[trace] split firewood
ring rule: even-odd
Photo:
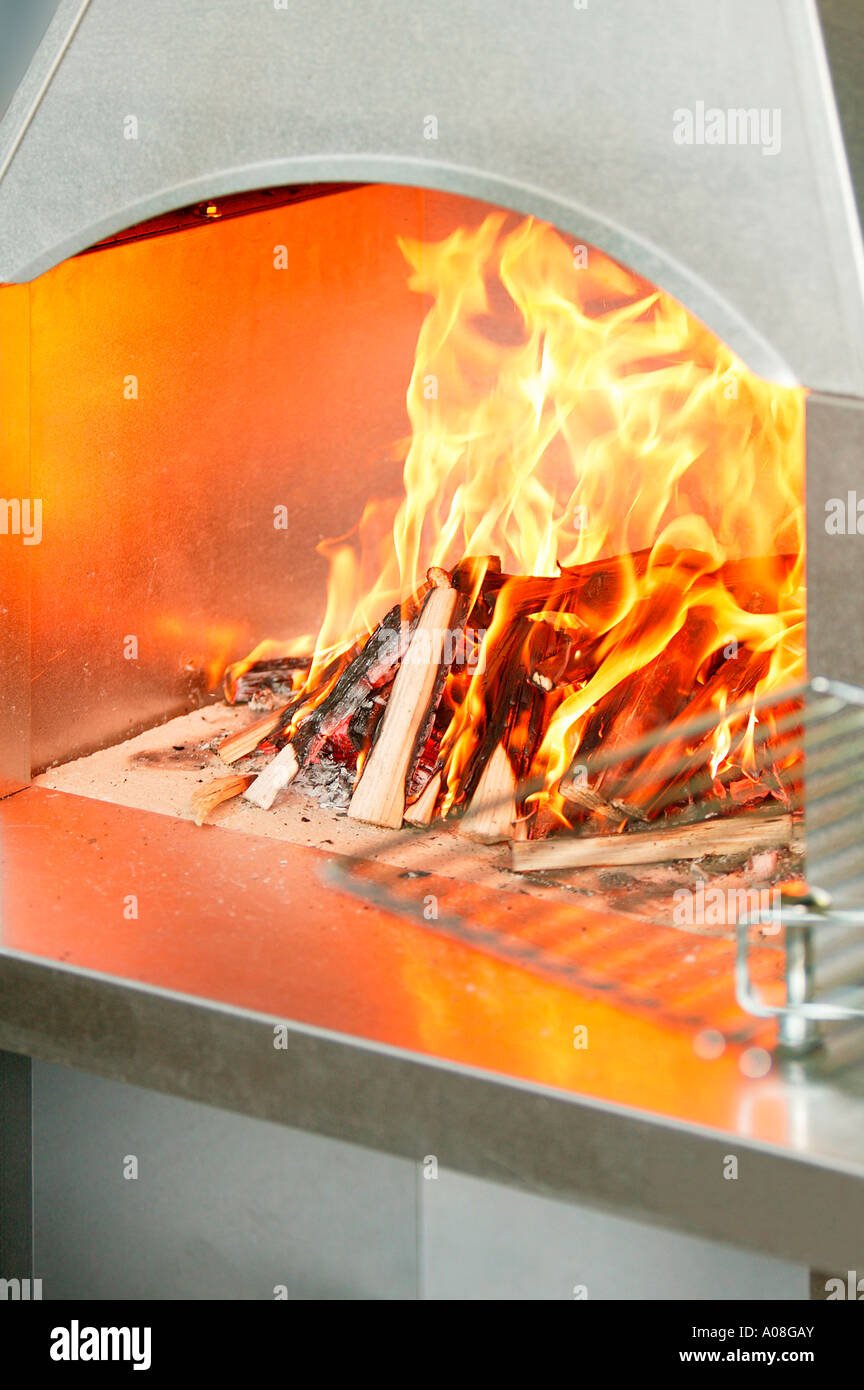
[[[411,788],[421,760],[428,755],[430,742],[435,738],[439,709],[446,682],[453,667],[453,657],[462,637],[466,621],[472,606],[471,595],[459,593],[449,621],[449,628],[445,635],[444,648],[428,700],[425,716],[418,724],[410,754],[406,779],[406,797]]]
[[[770,569],[779,587],[781,575],[788,573],[796,557],[789,555],[774,556],[761,559],[727,562],[715,569],[710,568],[707,557],[699,552],[686,554],[670,548],[668,558],[661,552],[647,548],[625,556],[607,557],[571,567],[560,566],[560,574],[554,577],[516,576],[505,574],[489,574],[484,581],[484,591],[506,589],[508,601],[516,612],[525,613],[558,606],[578,614],[581,609],[602,611],[610,602],[617,601],[623,585],[634,575],[638,578],[644,575],[650,562],[659,569],[667,564],[682,576],[688,571],[705,573],[693,582],[693,592],[707,591],[719,578],[745,608]],[[681,592],[681,579],[674,586]]]
[[[555,635],[548,654],[534,663],[530,677],[531,683],[545,694],[564,687],[583,683],[593,675],[597,666],[596,650],[599,641],[583,640],[555,630],[555,625],[550,623]],[[532,615],[537,626],[541,626],[545,621],[547,614]]]
[[[773,611],[776,607],[776,596],[784,590],[786,580],[799,558],[794,552],[775,555],[748,557],[733,561],[726,561],[717,572],[725,586],[744,610],[754,613]]]
[[[686,752],[681,740],[676,741],[676,730],[715,708],[718,727],[728,716],[725,710],[731,710],[752,691],[767,672],[769,657],[765,654],[748,652],[743,647],[735,659],[725,660],[703,686],[697,688],[690,700],[666,729],[662,745],[644,754],[639,761],[640,800],[651,818],[679,802],[696,802],[724,779],[712,777],[709,768],[716,737],[716,728],[707,730]],[[732,732],[733,745],[744,732],[748,716],[746,712],[732,715],[735,726]],[[722,712],[717,703],[723,696],[725,708]]]
[[[528,814],[530,805],[526,800],[530,786],[534,784],[536,791],[536,778],[535,759],[539,751],[544,731],[546,695],[531,684],[525,683],[521,688],[513,719],[507,733],[505,744],[513,768],[516,784],[516,803],[518,815],[523,818]],[[527,837],[530,824],[525,819],[524,828]]]
[[[371,694],[389,682],[408,651],[418,608],[413,598],[405,604],[394,605],[339,677],[326,697],[304,718],[301,710],[298,714],[298,730],[294,740],[301,763],[339,727],[366,703]]]
[[[274,711],[262,718],[253,722],[222,741],[217,750],[218,754],[222,761],[230,765],[253,752],[258,745],[270,734],[275,731],[282,721],[282,716],[289,706],[284,704],[280,709]]]
[[[391,680],[407,648],[418,606],[413,599],[394,606],[364,643],[353,648],[353,654],[334,680],[335,671],[327,677],[333,683],[322,699],[320,687],[308,693],[303,701],[284,708],[280,722],[275,731],[277,744],[290,737],[299,765],[321,752],[329,739],[344,731],[346,735],[351,720],[369,704],[373,695]]]
[[[451,579],[452,587],[464,594],[493,591],[500,586],[502,565],[500,557],[494,555],[465,557],[454,566]]]
[[[226,701],[232,704],[244,704],[259,698],[265,693],[285,698],[293,692],[298,673],[310,670],[312,654],[304,656],[289,656],[256,662],[239,674],[235,674],[239,663],[226,669],[223,683]]]
[[[485,582],[485,586],[506,587],[507,602],[514,613],[537,613],[558,608],[560,624],[584,621],[586,628],[596,627],[596,617],[618,601],[624,580],[633,572],[637,577],[644,574],[649,561],[661,566],[665,557],[649,550],[643,550],[626,557],[614,557],[562,569],[560,575],[553,578],[492,575]],[[791,554],[725,562],[719,569],[710,569],[694,580],[689,592],[690,609],[698,610],[698,594],[705,592],[706,606],[710,608],[710,591],[719,582],[726,587],[743,609],[754,612],[763,611],[765,579],[779,591],[782,576],[788,573],[796,560]],[[657,592],[642,601],[625,619],[628,628],[632,628],[642,613],[650,621],[657,610]],[[681,571],[688,570],[688,557],[674,551],[669,558],[678,573],[668,584],[672,595],[681,593]],[[693,551],[690,567],[697,571],[705,562],[705,557]],[[664,658],[657,658],[656,670],[670,670],[663,663]],[[590,674],[590,669],[583,674],[573,674],[574,681]],[[541,672],[540,687],[548,687]],[[555,615],[543,613],[552,621]],[[692,634],[693,623],[686,625]],[[642,676],[634,672],[634,681]]]
[[[625,575],[633,571],[638,575],[645,572],[652,553],[647,549],[625,557],[610,557],[571,567],[562,567],[558,576],[536,576],[514,575],[491,570],[484,576],[482,587],[485,593],[495,593],[506,589],[508,603],[514,611],[524,615],[544,608],[572,603],[582,598],[593,603],[602,602],[618,590]]]
[[[614,798],[608,799],[592,788],[571,780],[566,783],[562,783],[560,788],[562,796],[573,806],[599,816],[614,825],[621,827],[634,821],[647,822],[649,818],[641,808]]]
[[[418,605],[416,594],[404,603],[394,605],[372,634],[343,669],[326,695],[304,715],[302,706],[285,706],[272,732],[288,731],[291,741],[282,748],[250,787],[246,799],[266,809],[270,807],[280,791],[289,785],[302,765],[319,754],[331,740],[343,737],[349,741],[356,728],[351,725],[358,716],[374,718],[374,694],[391,681],[408,648]],[[296,722],[292,735],[288,727]]]
[[[196,825],[201,826],[216,806],[243,793],[250,785],[254,779],[251,775],[233,775],[215,779],[196,790],[191,799],[191,807]]]
[[[392,689],[392,679],[378,688],[350,718],[347,722],[345,742],[350,751],[346,758],[355,768],[360,753],[371,745],[375,735],[376,728],[386,709]]]
[[[404,820],[407,824],[418,827],[428,826],[432,821],[437,800],[441,788],[442,778],[442,773],[438,772],[431,777],[418,797],[406,807]]]
[[[658,728],[666,729],[688,703],[692,694],[690,682],[713,632],[713,623],[706,614],[685,623],[660,654],[621,681],[597,702],[587,720],[573,767],[561,780],[560,793],[568,799],[574,782],[584,780],[579,770],[586,765],[586,755],[599,747],[605,763],[592,777],[593,789],[611,800],[619,793],[635,767],[639,767],[641,786],[646,797],[649,791],[643,775],[644,758],[628,758],[628,746]],[[628,638],[637,643],[644,615],[631,616],[627,620]],[[612,765],[606,760],[619,749],[622,758]]]
[[[767,675],[770,665],[770,653],[753,651],[743,642],[733,656],[725,657],[723,647],[718,648],[712,659],[711,666],[704,684],[693,692],[693,700],[681,716],[682,721],[693,718],[715,706],[719,697],[724,695],[727,707],[732,707],[741,700]]]
[[[684,859],[699,859],[705,856],[760,852],[768,849],[797,847],[798,833],[792,817],[786,814],[750,815],[724,817],[686,825],[666,824],[662,828],[591,837],[569,836],[514,843],[512,851],[512,867],[516,872],[551,871],[589,867],[615,867],[664,863]]]
[[[452,633],[454,616],[462,597],[454,588],[442,586],[431,588],[425,599],[406,652],[394,681],[390,699],[379,728],[379,733],[354,791],[348,813],[354,819],[393,828],[401,827],[405,810],[406,784],[414,760],[422,749],[416,747],[429,720],[429,706],[438,683],[447,635]]]
[[[533,802],[527,808],[527,838],[533,840],[545,839],[561,832],[563,828],[561,819],[550,806],[549,803],[541,800]]]
[[[458,742],[464,743],[464,762],[461,786],[465,804],[470,806],[486,767],[500,743],[507,748],[519,717],[523,692],[529,696],[540,693],[525,684],[519,662],[519,654],[530,627],[526,618],[508,624],[485,653],[481,690],[484,712],[479,716],[467,704],[462,708],[460,722],[452,724],[447,734],[452,747]]]
[[[449,708],[442,709],[439,704],[434,725],[418,758],[406,785],[406,798],[409,803],[415,802],[421,795],[429,781],[442,767],[440,752],[441,737],[445,727],[451,716]]]
[[[546,723],[547,704],[546,697],[550,692],[543,680],[534,679],[542,674],[548,663],[558,663],[548,668],[556,671],[571,649],[570,639],[565,636],[563,643],[559,634],[550,627],[532,620],[528,623],[526,637],[521,649],[521,656],[526,670],[530,673],[529,679],[521,684],[506,744],[516,774],[517,788],[530,780],[536,756],[541,745]]]
[[[466,704],[461,711],[461,720],[450,725],[446,734],[451,746],[465,740],[465,758],[461,784],[464,803],[469,809],[463,823],[462,833],[470,834],[476,818],[473,814],[496,799],[491,795],[487,770],[494,758],[496,779],[502,786],[498,799],[507,792],[514,801],[513,811],[506,819],[511,826],[518,810],[514,800],[519,784],[527,778],[542,735],[542,719],[545,697],[526,681],[522,662],[534,641],[544,648],[549,636],[523,616],[515,618],[498,631],[496,640],[485,649],[479,692],[483,701],[483,713],[479,714]],[[484,836],[490,827],[481,822]],[[504,755],[504,763],[498,753],[499,747]],[[497,839],[498,824],[497,819],[494,828]]]
[[[298,771],[300,765],[293,744],[288,744],[278,752],[262,771],[243,792],[245,799],[265,810],[270,809],[278,793],[290,784]]]
[[[459,823],[458,830],[461,835],[489,844],[496,843],[513,838],[513,831],[516,818],[516,778],[503,743],[499,742],[486,762],[472,797],[468,810]]]
[[[700,770],[682,781],[679,777],[673,778],[666,790],[661,789],[645,807],[650,821],[669,811],[677,819],[695,821],[704,819],[708,799],[717,807],[728,795],[735,804],[742,805],[762,800],[770,796],[786,804],[786,808],[790,810],[789,799],[780,788],[769,762],[755,768],[756,781],[737,765],[730,766],[712,776],[710,768],[710,747],[702,750]]]

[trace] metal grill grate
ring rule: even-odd
[[[334,885],[432,931],[569,986],[610,999],[625,1008],[669,1024],[693,1030],[714,1030],[731,1043],[773,1045],[774,1024],[744,1012],[736,1000],[734,984],[735,944],[732,931],[721,936],[684,931],[664,923],[618,911],[594,910],[580,893],[559,885],[532,883],[529,887],[495,888],[457,878],[458,866],[452,864],[447,876],[397,868],[377,861],[343,857],[330,863],[327,879]],[[776,993],[783,983],[783,955],[764,946],[761,925],[750,928],[750,969],[760,989]]]
[[[446,874],[397,868],[375,859],[341,857],[328,872],[336,885],[422,926],[578,989],[613,999],[622,1006],[687,1029],[714,1029],[731,1042],[769,1046],[776,1040],[797,1051],[814,1045],[818,1021],[864,1018],[864,840],[859,831],[864,802],[864,691],[819,678],[756,703],[757,725],[751,744],[755,765],[778,779],[778,799],[797,823],[806,802],[808,882],[788,885],[773,916],[744,917],[721,933],[674,926],[670,881],[599,897],[578,873],[567,881],[536,874],[507,886],[471,881],[471,850],[455,842]],[[663,730],[623,749],[588,760],[588,780],[619,767],[630,791],[651,771],[653,754],[666,746],[665,775],[687,773],[693,742],[713,726],[709,717]],[[711,777],[689,776],[687,809],[666,812],[666,825],[722,815],[711,795]],[[754,726],[752,704],[724,712],[732,741]]]

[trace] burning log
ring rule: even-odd
[[[573,765],[560,784],[561,795],[570,800],[577,801],[586,761],[597,748],[601,748],[605,763],[592,788],[611,803],[635,764],[627,756],[628,746],[653,730],[667,727],[689,703],[692,693],[688,681],[714,631],[710,618],[703,617],[682,626],[659,655],[619,682],[595,707],[587,721]],[[620,748],[621,760],[612,766],[607,759]],[[641,631],[637,619],[633,633],[634,637]],[[669,594],[674,603],[676,594],[674,588]]]
[[[462,774],[462,788],[466,802],[470,804],[486,764],[501,742],[508,747],[517,724],[523,699],[531,700],[538,693],[525,682],[521,661],[524,647],[531,632],[531,625],[525,617],[512,619],[499,626],[497,616],[484,644],[481,669],[475,679],[480,684],[476,694],[483,702],[483,715],[478,715],[472,703],[466,703],[448,730],[449,747],[465,739],[466,749]]]
[[[430,707],[439,679],[447,634],[453,631],[454,619],[462,596],[448,584],[434,586],[427,595],[396,677],[379,733],[354,792],[348,813],[354,819],[391,828],[402,826],[405,809],[406,785],[413,763],[425,742],[424,731],[430,716]]]
[[[496,594],[506,587],[508,600],[514,612],[526,614],[558,605],[578,615],[581,606],[589,610],[600,610],[611,601],[617,601],[623,585],[632,579],[644,576],[650,562],[662,565],[667,557],[647,548],[624,556],[612,556],[570,567],[561,566],[559,575],[553,577],[512,575],[490,568],[483,577],[481,592]],[[718,569],[711,569],[706,556],[694,551],[687,556],[670,549],[667,562],[680,571],[704,571],[694,585],[695,591],[708,590],[720,580],[747,611],[760,611],[764,598],[761,587],[769,576],[776,589],[795,562],[796,556],[789,554],[726,562]]]
[[[499,741],[490,757],[486,760],[467,812],[459,823],[459,834],[489,844],[496,843],[513,838],[517,810],[515,797],[517,786],[516,778],[503,743]]]
[[[244,794],[247,800],[266,809],[273,805],[276,795],[292,781],[300,766],[320,752],[329,740],[341,730],[350,739],[351,722],[366,703],[371,707],[373,694],[390,680],[408,645],[412,624],[408,617],[414,606],[414,600],[394,606],[341,673],[324,699],[304,717],[294,702],[242,732],[251,736],[253,727],[261,730],[254,746],[264,738],[285,729],[291,720],[293,710],[300,717],[292,741],[282,748]],[[242,748],[239,757],[252,750],[237,736],[233,736]]]
[[[236,733],[223,740],[216,751],[223,762],[230,765],[253,752],[260,743],[280,726],[283,715],[290,705],[285,705],[266,716],[251,723]]]
[[[405,603],[394,605],[358,652],[342,672],[328,694],[305,718],[301,716],[294,741],[300,763],[316,753],[338,728],[355,715],[374,693],[391,681],[408,651],[420,605],[420,596],[415,595]]]
[[[308,672],[312,661],[312,655],[280,657],[256,662],[238,675],[235,666],[229,667],[226,671],[223,683],[226,700],[232,704],[239,704],[253,702],[265,695],[284,698],[293,692],[298,672]]]
[[[406,807],[404,820],[407,824],[417,827],[424,827],[430,824],[433,818],[435,807],[442,783],[442,773],[438,772],[431,777],[418,797]]]
[[[701,858],[708,855],[751,854],[771,849],[797,847],[797,835],[792,816],[785,814],[758,815],[751,814],[704,821],[695,824],[679,825],[668,824],[659,829],[632,831],[627,833],[589,837],[571,836],[513,843],[511,867],[517,872],[552,871],[589,867],[612,867],[653,864]]]
[[[499,556],[465,557],[451,572],[430,568],[425,589],[392,608],[375,632],[334,656],[282,707],[224,741],[218,753],[229,765],[253,751],[265,738],[278,752],[243,795],[266,808],[303,767],[315,794],[332,786],[353,819],[395,828],[403,822],[429,824],[446,779],[448,800],[465,811],[460,833],[490,840],[510,838],[520,817],[534,838],[557,832],[566,822],[557,807],[521,804],[519,787],[537,775],[537,760],[550,720],[570,689],[583,688],[599,673],[598,696],[582,721],[577,757],[580,763],[602,749],[601,767],[588,788],[576,762],[558,788],[571,807],[616,829],[651,820],[671,802],[694,800],[693,775],[712,765],[713,734],[698,749],[682,748],[669,776],[663,750],[628,754],[627,745],[662,727],[669,735],[707,700],[725,698],[759,680],[758,663],[749,657],[730,671],[720,660],[714,608],[718,586],[725,586],[741,608],[761,612],[777,572],[789,566],[790,557],[715,565],[707,553],[654,549],[562,569],[555,577],[503,574]],[[235,697],[273,688],[272,680],[290,681],[306,657],[260,662],[235,672]],[[729,793],[712,773],[712,795],[741,805],[767,795],[755,779],[735,770]],[[612,650],[655,655],[628,676],[623,662],[608,680],[601,671]],[[371,747],[363,771],[350,791],[360,756]],[[660,652],[663,636],[678,623],[675,634]],[[649,592],[640,591],[651,563]],[[693,690],[698,671],[705,683]],[[635,792],[629,782],[638,768]]]
[[[654,788],[651,799],[645,798],[645,809],[652,817],[678,802],[697,802],[716,785],[729,780],[727,772],[713,778],[708,770],[716,738],[716,728],[706,732],[691,751],[682,758],[675,754],[681,752],[680,740],[676,741],[676,726],[681,727],[716,707],[718,727],[727,716],[725,711],[732,708],[749,692],[754,690],[767,671],[769,658],[764,653],[748,653],[742,649],[734,663],[725,661],[696,693],[678,717],[667,729],[663,746],[641,760],[639,781],[644,789]],[[746,714],[738,714],[734,717],[740,726],[738,733],[743,733]],[[733,772],[732,776],[743,777],[742,773]]]
[[[590,604],[601,604],[617,595],[622,583],[630,573],[644,574],[652,552],[646,549],[624,557],[610,557],[571,567],[561,567],[559,575],[551,577],[507,574],[490,569],[483,578],[482,589],[484,593],[497,593],[506,588],[508,602],[514,611],[523,615],[558,604],[572,608],[580,598]]]
[[[294,742],[299,743],[298,753],[302,752],[301,761],[311,752],[313,743],[320,745],[357,712],[372,694],[391,679],[408,649],[413,624],[403,617],[402,606],[394,605],[357,655],[343,671],[327,696],[301,722]]]
[[[218,805],[243,793],[250,785],[254,779],[251,775],[231,775],[210,781],[194,793],[191,799],[191,807],[196,826],[201,826],[210,814]]]
[[[560,785],[561,794],[571,805],[607,820],[617,827],[622,827],[635,821],[647,822],[649,818],[641,808],[617,799],[607,799],[594,789],[571,780]]]
[[[451,583],[460,593],[469,595],[492,592],[499,588],[503,579],[501,560],[497,555],[464,557],[453,569]]]
[[[551,651],[535,662],[530,677],[531,683],[545,695],[557,689],[582,683],[590,677],[596,669],[596,642],[581,640],[555,631]],[[550,615],[541,615],[534,620],[537,626],[544,625]]]

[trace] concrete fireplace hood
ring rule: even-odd
[[[818,20],[812,0],[731,0],[714,7],[673,0],[646,5],[643,0],[439,0],[407,6],[396,0],[214,0],[190,5],[171,0],[63,0],[0,129],[0,281],[24,281],[124,226],[197,200],[267,185],[325,180],[380,181],[430,186],[475,196],[548,219],[580,241],[596,244],[674,294],[766,377],[836,393],[864,395],[864,254]],[[710,143],[731,113],[753,110],[766,124],[754,143]]]

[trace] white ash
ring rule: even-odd
[[[355,777],[355,771],[343,763],[337,762],[325,756],[302,767],[294,780],[294,788],[315,799],[321,807],[326,809],[347,810],[352,795]]]

